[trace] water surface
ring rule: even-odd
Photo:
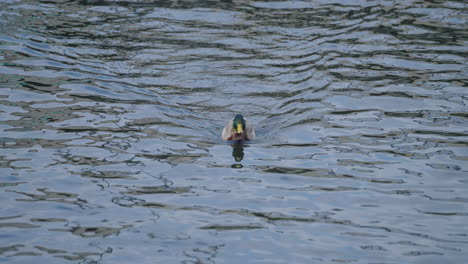
[[[0,2],[0,201],[0,262],[17,263],[464,263],[468,257],[468,183],[467,40],[467,7],[464,1],[275,1],[10,1]],[[258,140],[244,144],[221,141],[220,135],[223,125],[238,112],[244,114],[257,128]]]

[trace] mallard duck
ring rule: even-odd
[[[254,128],[249,124],[247,122],[242,115],[238,114],[231,120],[230,120],[224,128],[222,132],[222,139],[226,140],[245,141],[254,140],[256,136]]]

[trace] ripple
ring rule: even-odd
[[[220,231],[239,230],[246,230],[259,229],[264,228],[260,225],[244,224],[246,225],[208,225],[200,227],[200,229],[213,230]]]
[[[69,229],[51,229],[51,231],[66,232],[70,232],[74,235],[75,235],[88,238],[97,237],[106,237],[112,235],[116,235],[120,233],[123,229],[129,228],[132,226],[130,225],[125,225],[124,227],[118,228],[105,227],[101,226],[95,227],[83,227],[79,226],[77,227],[73,227]]]
[[[311,251],[318,262],[420,262],[443,259],[462,264],[466,257],[466,153],[467,124],[466,99],[466,13],[463,1],[425,2],[311,1],[85,1],[64,3],[54,0],[35,3],[21,0],[0,2],[0,132],[0,162],[2,210],[0,224],[5,245],[0,250],[1,259],[7,262],[37,261],[42,262],[116,262],[130,258],[145,263],[157,258],[160,262],[239,263],[254,259],[260,262],[309,263]],[[224,144],[219,134],[228,119],[240,112],[256,127],[258,139],[243,145]],[[58,238],[69,243],[50,244]]]

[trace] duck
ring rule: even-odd
[[[256,139],[256,134],[254,129],[241,114],[237,114],[234,118],[229,121],[223,129],[222,134],[222,139],[229,141],[229,140],[234,141],[250,141]]]

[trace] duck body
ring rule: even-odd
[[[256,136],[254,128],[252,127],[242,115],[239,114],[229,121],[223,129],[222,134],[222,140],[241,141],[249,141],[254,140]]]

